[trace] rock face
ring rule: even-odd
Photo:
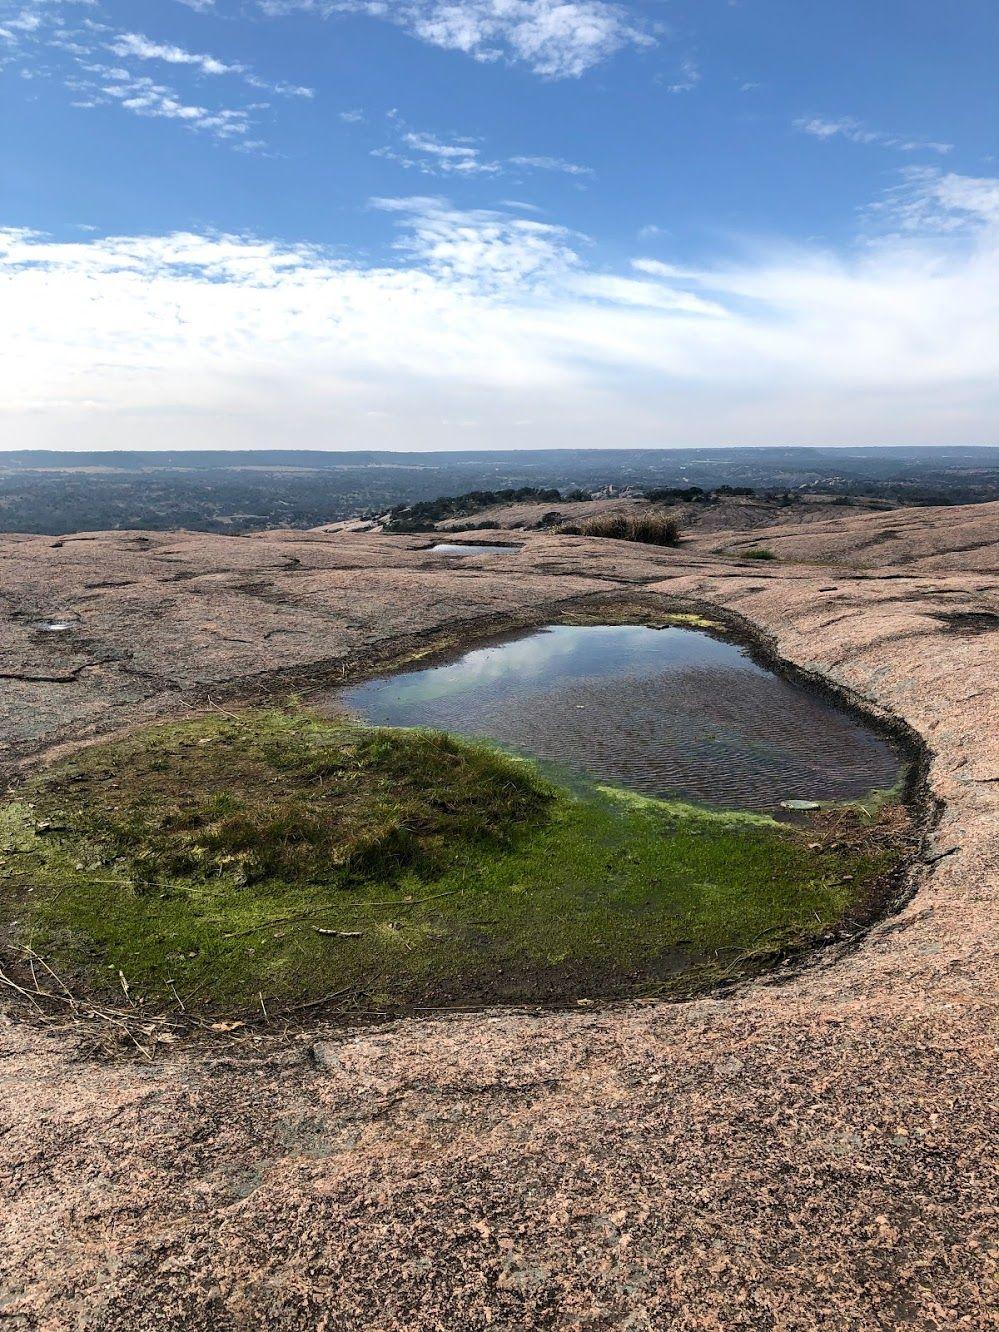
[[[457,641],[609,598],[710,605],[742,617],[784,656],[909,724],[929,747],[928,788],[939,809],[907,906],[851,947],[823,953],[811,966],[717,999],[552,1013],[498,1011],[443,1015],[361,1030],[262,1035],[232,1044],[184,1045],[152,1065],[92,1056],[86,1029],[43,1027],[19,1006],[2,1014],[0,1163],[5,1200],[0,1307],[10,1328],[131,1332],[147,1329],[580,1329],[976,1329],[995,1326],[994,1241],[999,763],[999,505],[834,517],[801,528],[705,535],[673,551],[527,532],[517,553],[450,558],[427,553],[431,538],[276,532],[250,538],[129,534],[1,538],[4,643],[2,716],[9,772],[51,747],[214,700],[305,684],[445,640]],[[772,548],[780,560],[758,563],[710,554],[740,544]]]

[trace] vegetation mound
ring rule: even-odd
[[[897,854],[871,838],[850,839],[839,811],[833,841],[756,815],[720,813],[592,788],[571,791],[544,779],[534,765],[445,735],[371,728],[294,709],[270,709],[167,724],[81,751],[33,780],[0,808],[0,920],[15,955],[38,958],[71,989],[99,995],[125,990],[132,1003],[211,1013],[295,1009],[329,1001],[343,1011],[383,1012],[438,1003],[569,999],[697,988],[821,935],[874,888]]]

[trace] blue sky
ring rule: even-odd
[[[987,1],[634,0],[0,0],[3,138],[0,198],[4,431],[9,447],[481,447],[762,443],[995,442],[999,399],[997,8]]]

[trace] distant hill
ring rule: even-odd
[[[74,531],[128,529],[246,532],[276,527],[309,528],[449,496],[527,489],[612,494],[662,488],[742,488],[768,494],[814,493],[881,498],[901,503],[966,503],[999,498],[999,448],[969,446],[940,448],[890,447],[823,449],[805,447],[434,452],[316,451],[309,450],[122,452],[24,451],[0,453],[0,531],[64,534]]]
[[[387,451],[334,451],[287,449],[251,450],[102,451],[0,450],[0,471],[107,469],[127,471],[167,470],[276,469],[337,470],[368,467],[398,467],[426,469],[480,467],[490,470],[559,470],[579,468],[617,474],[654,469],[735,467],[755,470],[824,472],[842,468],[853,474],[886,475],[898,469],[941,466],[996,466],[999,450],[994,446],[883,446],[822,448],[806,446],[729,446],[714,448],[627,449],[487,450],[425,452]]]

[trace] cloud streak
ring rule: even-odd
[[[395,142],[372,150],[372,156],[392,161],[407,169],[414,169],[431,176],[498,176],[510,171],[539,171],[559,173],[578,178],[588,177],[594,174],[591,168],[549,155],[516,155],[506,159],[498,159],[484,156],[477,140],[463,135],[444,140],[437,134],[417,130],[407,124],[395,110],[386,117],[396,137]],[[358,113],[342,113],[340,118],[348,123],[359,123],[364,117]]]
[[[911,139],[870,128],[862,122],[851,117],[831,118],[822,116],[798,117],[793,123],[795,128],[806,134],[824,141],[840,138],[855,143],[878,146],[903,152],[929,151],[941,155],[948,155],[953,149],[953,144],[942,142]]]
[[[108,49],[120,58],[134,58],[145,61],[156,61],[168,64],[193,67],[202,74],[213,76],[232,75],[240,77],[252,87],[289,96],[314,98],[314,89],[282,82],[273,83],[259,77],[246,65],[239,63],[227,63],[212,55],[189,51],[174,44],[156,42],[139,33],[121,33],[108,44]]]

